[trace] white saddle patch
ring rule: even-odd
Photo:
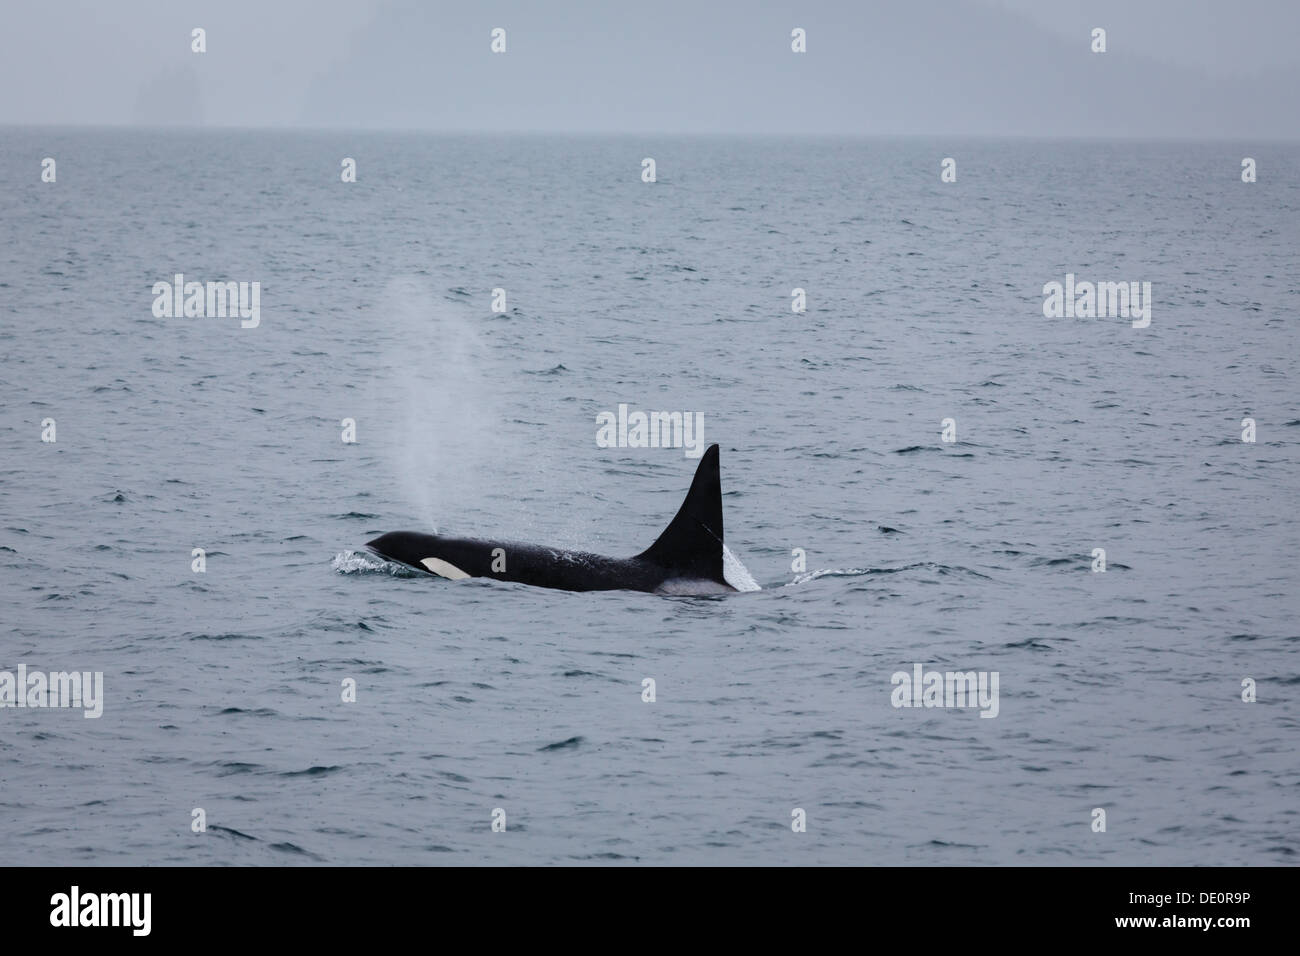
[[[448,579],[457,580],[468,578],[470,575],[450,563],[434,557],[430,557],[421,560],[421,564],[431,572]]]
[[[656,589],[656,593],[667,595],[682,596],[703,596],[730,593],[733,589],[726,585],[703,578],[673,578],[665,581]]]

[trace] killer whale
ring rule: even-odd
[[[459,538],[415,532],[389,532],[367,543],[367,547],[380,557],[449,579],[480,577],[573,591],[628,590],[665,593],[716,593],[738,589],[728,582],[724,570],[722,508],[718,444],[711,445],[703,454],[688,492],[676,516],[648,549],[630,558],[622,559],[537,545]]]

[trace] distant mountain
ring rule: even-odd
[[[1086,31],[1073,43],[1006,9],[959,0],[938,3],[805,1],[776,12],[746,0],[659,0],[644,5],[588,0],[552,4],[526,0],[466,3],[393,0],[355,37],[347,58],[327,68],[308,89],[301,118],[304,125],[482,130],[748,132],[1071,136],[1088,137],[1295,138],[1300,131],[1300,70],[1278,71],[1261,80],[1216,80],[1196,71],[1157,62],[1124,45],[1124,36],[1109,35],[1109,53],[1092,53]],[[506,29],[507,53],[488,52],[493,27]],[[790,30],[806,29],[808,53],[790,52]]]

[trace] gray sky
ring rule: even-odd
[[[1295,0],[704,0],[458,0],[217,0],[44,0],[38,4],[4,0],[0,40],[0,123],[375,127],[465,130],[1122,136],[1295,139],[1300,136],[1300,3]],[[1108,53],[1089,52],[1092,27],[1107,29]],[[489,53],[490,30],[507,29],[507,53]],[[207,53],[190,53],[190,30],[207,29]],[[790,30],[807,30],[808,53],[791,53]]]

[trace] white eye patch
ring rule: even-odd
[[[448,579],[457,580],[470,577],[470,575],[454,565],[435,557],[430,557],[421,560],[421,564],[425,566],[430,572]]]

